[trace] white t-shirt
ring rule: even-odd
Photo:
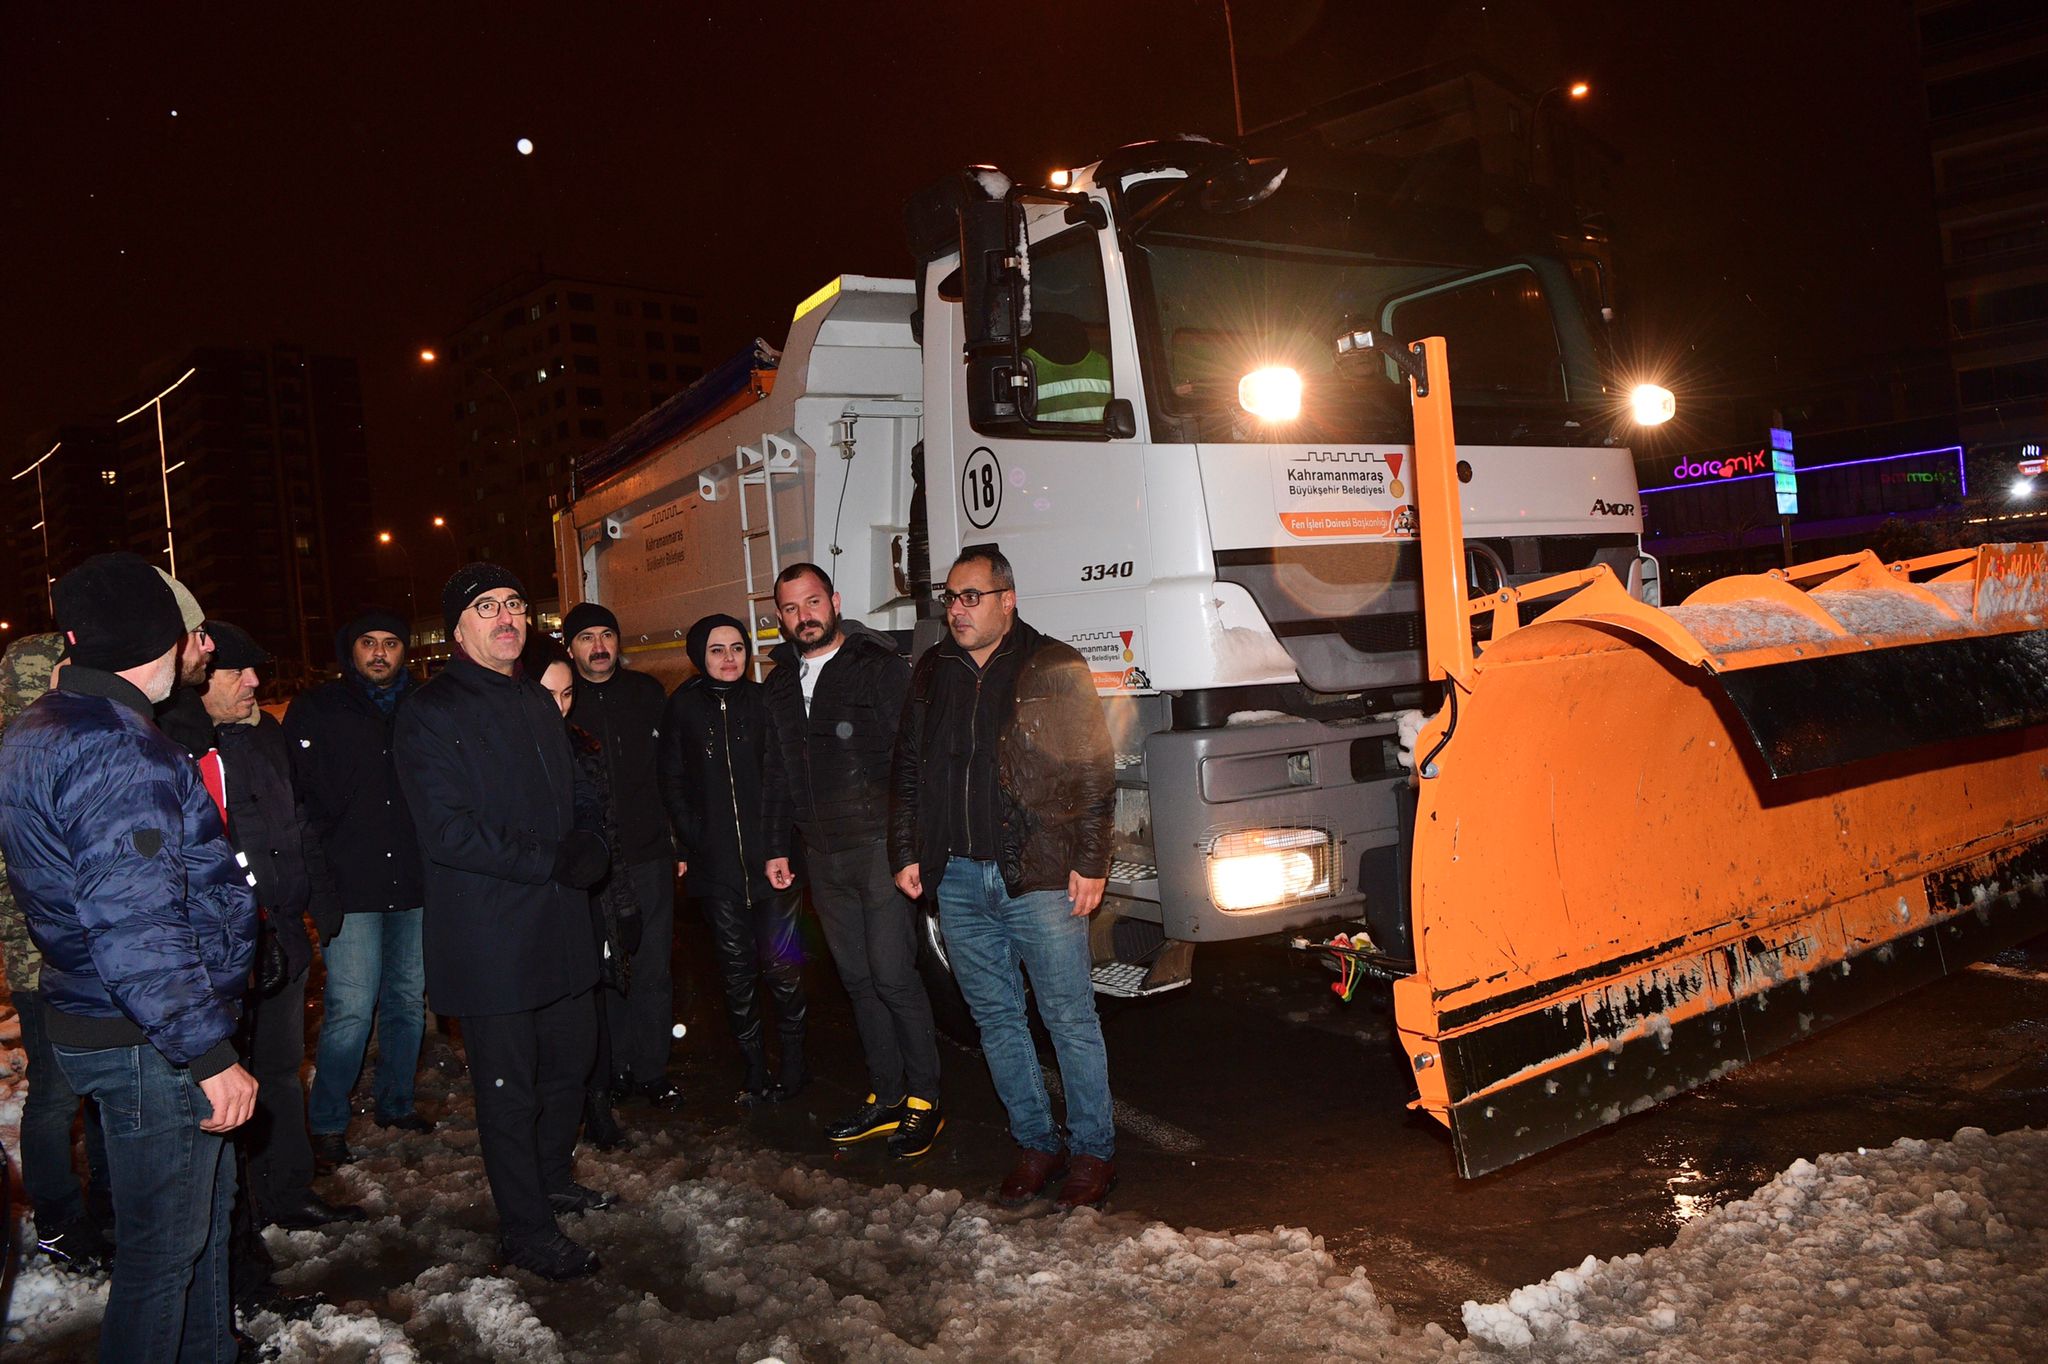
[[[822,669],[837,653],[844,643],[829,651],[810,654],[800,660],[799,679],[806,715],[810,712],[818,677]]]

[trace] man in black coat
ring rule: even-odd
[[[668,701],[661,728],[659,776],[689,894],[710,924],[724,988],[727,1017],[745,1067],[742,1102],[785,1101],[805,1086],[807,1074],[803,1055],[806,1007],[794,890],[777,891],[768,883],[764,850],[762,772],[769,735],[764,688],[747,676],[751,651],[743,623],[728,615],[710,615],[693,624],[685,645],[698,674],[678,687]],[[758,997],[764,974],[774,999],[779,1025],[781,1073],[772,1076]]]
[[[408,1131],[428,1131],[431,1125],[414,1107],[415,1077],[425,1026],[422,920],[423,873],[415,827],[399,784],[392,754],[395,717],[414,689],[406,663],[407,622],[394,612],[371,609],[346,624],[336,636],[340,678],[294,699],[284,719],[296,784],[321,848],[327,883],[313,910],[326,970],[322,1020],[307,1114],[317,1160],[336,1165],[353,1159],[346,1142],[351,1094],[360,1075],[373,1026],[378,1036],[373,1115],[380,1126]]]
[[[909,669],[888,638],[840,616],[840,599],[821,567],[799,562],[777,575],[775,592],[784,637],[765,691],[774,734],[766,761],[766,846],[771,884],[782,890],[794,884],[790,858],[799,833],[812,900],[851,1003],[870,1075],[871,1090],[862,1106],[824,1129],[829,1140],[842,1145],[884,1135],[899,1158],[923,1155],[945,1124],[938,1107],[939,1063],[930,1002],[917,971],[912,905],[896,891],[886,849],[889,771],[897,726],[908,689]]]
[[[563,618],[562,633],[577,675],[569,721],[597,740],[617,818],[622,861],[608,875],[626,878],[641,913],[642,935],[627,964],[625,993],[604,986],[599,994],[607,1013],[614,1076],[606,1077],[620,1096],[635,1094],[662,1108],[676,1108],[682,1096],[667,1076],[675,1018],[671,961],[675,881],[679,872],[657,780],[657,745],[666,696],[658,680],[624,668],[617,619],[609,609],[588,601],[572,608]]]
[[[561,1233],[555,1216],[606,1205],[608,1197],[572,1181],[573,1151],[595,1047],[594,988],[599,967],[587,892],[607,870],[602,807],[588,781],[579,778],[561,716],[551,698],[517,666],[528,626],[528,603],[514,575],[498,565],[474,563],[457,570],[443,589],[442,606],[455,658],[399,712],[395,740],[399,774],[426,863],[424,942],[428,1000],[436,1012],[459,1017],[474,1091],[484,1166],[499,1216],[503,1259],[551,1280],[595,1273],[598,1257]]]
[[[915,671],[894,759],[889,838],[897,885],[907,897],[934,896],[954,973],[980,1031],[982,1050],[1020,1150],[999,1197],[1013,1207],[1034,1199],[1065,1169],[1068,1177],[1054,1201],[1059,1209],[1098,1204],[1115,1183],[1114,1126],[1106,1053],[1093,991],[1088,917],[1101,903],[1113,854],[1114,755],[1089,668],[1070,644],[1040,634],[1017,616],[1014,569],[995,546],[969,546],[955,559],[942,594],[950,637],[925,651]],[[1063,1134],[1051,1111],[1018,977],[1021,961],[1057,1055],[1068,1130]]]

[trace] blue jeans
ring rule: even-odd
[[[980,1031],[983,1053],[1019,1146],[1050,1153],[1066,1145],[1075,1153],[1111,1160],[1115,1141],[1106,1053],[1093,992],[1087,918],[1075,916],[1063,889],[1009,896],[996,864],[957,857],[950,859],[936,892],[940,923],[956,978]],[[1028,1022],[1021,966],[1028,974],[1039,1012],[1052,1039],[1065,1095],[1068,1140],[1063,1143],[1052,1113]]]
[[[228,1140],[198,1127],[213,1109],[188,1069],[173,1067],[150,1045],[90,1050],[53,1048],[74,1091],[98,1103],[115,1199],[117,1246],[109,1298],[101,1329],[98,1358],[106,1364],[146,1364],[236,1360],[238,1348],[232,1334],[228,1256],[229,1218],[235,1190],[235,1164]]]
[[[32,1206],[39,1235],[58,1234],[91,1218],[105,1229],[113,1226],[106,1154],[96,1110],[87,1105],[83,1121],[88,1172],[87,1196],[82,1198],[72,1156],[72,1128],[82,1104],[55,1058],[44,1025],[44,1006],[39,990],[24,990],[14,993],[27,1059],[28,1092],[22,1108],[19,1153],[23,1184]]]
[[[307,1125],[315,1135],[342,1134],[349,1124],[351,1094],[362,1069],[373,1020],[379,1036],[374,1088],[375,1115],[381,1122],[400,1119],[414,1112],[415,1077],[425,1026],[422,909],[347,914],[337,935],[322,949],[325,968],[324,1009],[315,1058],[315,1073],[307,1103]]]

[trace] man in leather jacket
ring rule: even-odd
[[[700,672],[670,695],[661,726],[659,777],[664,802],[675,833],[678,858],[685,864],[686,891],[709,922],[724,988],[727,1017],[745,1068],[741,1102],[784,1101],[805,1086],[804,1038],[806,1008],[794,889],[779,892],[768,883],[763,836],[763,767],[770,728],[763,687],[747,676],[751,650],[742,621],[728,615],[709,615],[692,625],[685,640],[689,657]],[[772,1075],[758,996],[764,975],[774,1000],[780,1043],[780,1077]]]
[[[1062,1209],[1099,1202],[1115,1183],[1114,1132],[1104,1044],[1094,999],[1087,918],[1101,902],[1111,861],[1114,790],[1113,750],[1089,669],[1073,647],[1041,634],[1017,617],[1014,574],[1008,559],[994,546],[971,546],[953,563],[943,593],[950,636],[919,659],[895,750],[891,781],[890,850],[897,886],[913,900],[933,891],[953,970],[981,1033],[983,1053],[1021,1150],[1000,1194],[1012,1206],[1031,1200],[1069,1169],[1055,1204]],[[1023,962],[1058,1059],[1070,1136],[1062,1140],[1039,1070],[1016,966]]]

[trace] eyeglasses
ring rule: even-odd
[[[997,595],[1009,588],[997,588],[984,590],[971,588],[957,591],[943,589],[937,595],[942,607],[948,608],[957,603],[963,605],[971,610],[978,608],[983,598]]]
[[[524,598],[513,596],[504,599],[480,598],[472,603],[472,607],[481,618],[490,619],[498,615],[501,605],[506,612],[515,616],[526,616],[530,606]]]

